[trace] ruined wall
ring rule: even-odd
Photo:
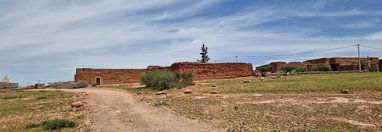
[[[316,59],[304,61],[305,64],[309,64],[313,65],[318,64],[329,64],[330,63],[330,59],[328,58],[319,58],[321,59]]]
[[[337,58],[332,58],[330,59],[330,63],[333,64],[335,63],[336,64],[348,65],[357,64],[358,66],[359,61],[358,63],[358,58],[354,57],[341,58],[339,57]],[[361,62],[367,63],[370,62],[368,63],[378,62],[379,58],[378,60],[378,57],[372,57],[368,58],[361,58]]]
[[[146,73],[146,69],[99,69],[83,68],[79,68],[77,69],[76,70],[75,81],[83,80],[92,85],[96,85],[96,78],[101,78],[101,85],[115,84],[132,83],[136,83],[140,81],[141,74],[142,75]]]
[[[301,67],[306,67],[306,65],[304,63],[300,62],[291,62],[286,65],[290,66]]]
[[[171,71],[184,72],[188,72],[193,73],[194,77],[194,80],[199,81],[199,80],[220,79],[224,79],[240,77],[252,76],[253,74],[253,68],[252,64],[248,63],[205,63],[185,62],[181,62],[179,63],[175,63],[170,66]]]
[[[300,67],[305,67],[305,68],[307,67],[306,64],[305,64],[301,62],[288,62],[290,63],[282,62],[272,62],[271,64],[272,68],[271,71],[272,73],[276,73],[281,72],[279,73],[283,72],[282,68],[285,66],[289,66]]]
[[[282,68],[283,67],[287,65],[287,63],[285,62],[272,62],[271,64],[272,68],[271,71],[272,73],[281,72],[283,71]]]
[[[359,70],[358,67],[358,65],[339,65],[339,68],[335,71],[355,71]]]
[[[324,64],[330,67],[335,71],[353,71],[358,70],[358,65],[359,61],[357,57],[336,57],[332,58],[322,58],[309,60],[302,62],[304,63],[298,62],[292,62],[288,63],[284,62],[275,62],[271,63],[272,67],[271,73],[280,72],[281,72],[283,66],[289,66],[304,67],[308,69],[309,70],[311,70],[313,66],[320,64]],[[370,71],[376,71],[381,70],[379,59],[378,57],[364,57],[360,59],[362,63],[367,64]]]

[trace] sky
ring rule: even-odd
[[[234,56],[238,56],[239,61],[251,63],[255,66],[265,64],[274,61],[302,61],[308,59],[324,57],[357,57],[357,49],[354,45],[359,44],[375,48],[361,47],[361,55],[382,57],[382,1],[378,0],[194,0],[95,0],[0,0],[0,78],[7,74],[12,82],[17,82],[24,85],[40,82],[68,81],[73,80],[76,68],[145,68],[150,65],[157,65],[168,66],[174,62],[195,61],[200,57],[200,48],[203,43],[208,47],[210,62],[232,62],[236,61]],[[304,52],[326,51],[309,54],[299,54]]]

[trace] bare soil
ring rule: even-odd
[[[164,131],[168,132],[177,131],[191,132],[206,131],[222,131],[222,130],[214,128],[206,124],[191,119],[176,115],[170,109],[161,107],[154,107],[147,103],[138,101],[133,98],[131,94],[122,90],[115,89],[99,88],[87,88],[83,89],[66,89],[63,91],[80,92],[84,92],[88,93],[88,98],[86,99],[87,107],[90,107],[92,109],[89,117],[90,127],[91,131],[138,131]]]

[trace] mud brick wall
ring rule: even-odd
[[[382,60],[379,60],[379,70],[382,71]]]
[[[273,73],[278,72],[282,72],[282,67],[286,66],[288,64],[285,62],[272,62],[271,65],[272,66],[271,71]]]
[[[290,63],[282,62],[272,62],[271,64],[272,68],[271,71],[272,73],[283,72],[282,68],[285,66],[290,66],[301,67],[305,67],[305,68],[307,67],[306,64],[305,64],[301,62],[288,62]]]
[[[76,69],[75,81],[83,80],[92,85],[96,85],[96,78],[101,78],[101,85],[116,84],[132,83],[136,83],[140,81],[141,74],[142,75],[146,73],[146,69],[100,69],[82,68],[78,68],[80,69]]]
[[[338,71],[355,71],[359,70],[358,67],[358,65],[339,65]]]
[[[346,65],[357,64],[358,66],[359,61],[358,63],[358,58],[354,57],[350,57],[348,58],[332,58],[330,59],[330,63],[335,64],[341,64]],[[372,63],[376,63],[380,60],[379,59],[378,57],[371,57],[369,58],[361,58],[361,62],[365,62],[365,63],[369,62]]]
[[[286,65],[290,66],[301,67],[306,67],[306,65],[304,63],[300,62],[291,62]]]
[[[171,65],[170,69],[171,71],[182,72],[188,72],[193,73],[194,77],[194,80],[198,81],[202,80],[219,79],[226,79],[230,78],[243,77],[252,76],[253,74],[253,68],[252,64],[248,63],[205,63],[185,62],[181,62],[179,63],[175,63]]]
[[[330,59],[328,58],[319,58],[321,59],[316,59],[304,61],[305,64],[329,64],[330,63]]]

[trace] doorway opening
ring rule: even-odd
[[[101,85],[101,78],[97,77],[96,80],[96,85]]]
[[[335,71],[339,71],[339,64],[332,64],[330,65],[332,70]]]

